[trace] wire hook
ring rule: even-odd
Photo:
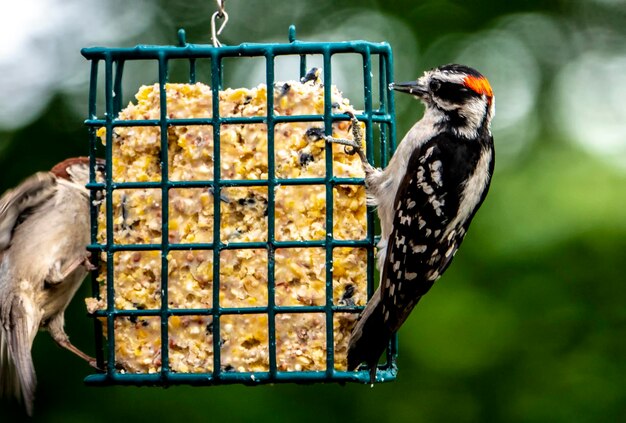
[[[211,21],[211,26],[212,42],[214,47],[221,47],[222,43],[218,40],[217,36],[220,35],[229,19],[227,12],[225,10],[225,0],[216,0],[218,9],[212,16]],[[216,31],[216,22],[217,18],[223,19],[223,21],[219,28]]]

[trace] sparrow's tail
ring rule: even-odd
[[[18,399],[23,399],[28,415],[32,417],[34,396],[36,385],[36,376],[31,354],[31,347],[38,327],[34,324],[33,319],[26,314],[22,297],[9,295],[9,298],[0,299],[0,357],[0,396],[12,396]]]
[[[348,370],[354,370],[362,363],[366,363],[370,371],[370,381],[372,384],[375,380],[377,365],[380,357],[389,343],[392,333],[389,328],[385,323],[383,318],[382,305],[380,298],[380,290],[377,290],[368,303],[359,320],[353,330],[350,338],[348,350]]]

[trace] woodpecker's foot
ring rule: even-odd
[[[340,144],[345,145],[344,152],[349,155],[353,155],[357,153],[361,150],[361,146],[352,140],[340,138],[336,138],[329,136],[325,136],[325,140],[332,143]]]
[[[359,122],[355,115],[350,111],[344,112],[349,115],[351,120],[351,125],[353,136],[353,140],[351,140],[340,138],[334,138],[330,136],[325,136],[324,139],[329,142],[345,145],[344,150],[346,154],[351,155],[358,154],[364,166],[369,163],[368,162],[362,147],[363,136]]]

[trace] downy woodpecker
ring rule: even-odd
[[[399,145],[388,166],[383,170],[371,167],[362,151],[360,127],[352,115],[354,140],[335,139],[328,137],[328,141],[341,143],[352,147],[360,156],[365,172],[365,180],[369,204],[377,206],[381,227],[381,240],[378,246],[378,266],[381,272],[380,285],[366,306],[351,334],[348,353],[348,370],[354,370],[363,362],[369,367],[371,383],[375,380],[377,364],[391,337],[405,321],[420,299],[449,266],[467,231],[471,221],[487,194],[494,169],[494,147],[490,126],[495,106],[493,92],[487,79],[477,71],[467,66],[452,64],[430,70],[413,82],[390,84],[389,88],[412,95],[425,104],[424,116],[410,130]]]

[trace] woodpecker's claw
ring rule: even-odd
[[[353,155],[359,152],[361,146],[356,143],[352,140],[345,139],[341,138],[336,138],[329,136],[324,136],[325,140],[332,143],[335,143],[344,145],[344,152],[349,155]]]
[[[344,152],[349,155],[359,154],[362,160],[365,160],[361,145],[352,140],[340,138],[335,138],[331,136],[325,136],[324,139],[328,142],[345,145]]]
[[[345,146],[344,147],[344,153],[348,155],[353,155],[357,153],[358,147],[359,146],[351,146],[347,145]]]
[[[354,114],[353,112],[349,111],[345,112],[350,116],[351,120],[351,124],[353,136],[353,138],[355,142],[359,147],[360,148],[362,144],[363,137],[360,125],[358,120]]]
[[[358,154],[361,160],[364,164],[367,163],[367,159],[363,150],[362,145],[363,136],[359,122],[354,113],[350,111],[346,111],[345,113],[350,116],[353,138],[353,140],[344,139],[342,138],[336,138],[329,136],[324,137],[326,141],[344,145],[344,152],[349,155]]]

